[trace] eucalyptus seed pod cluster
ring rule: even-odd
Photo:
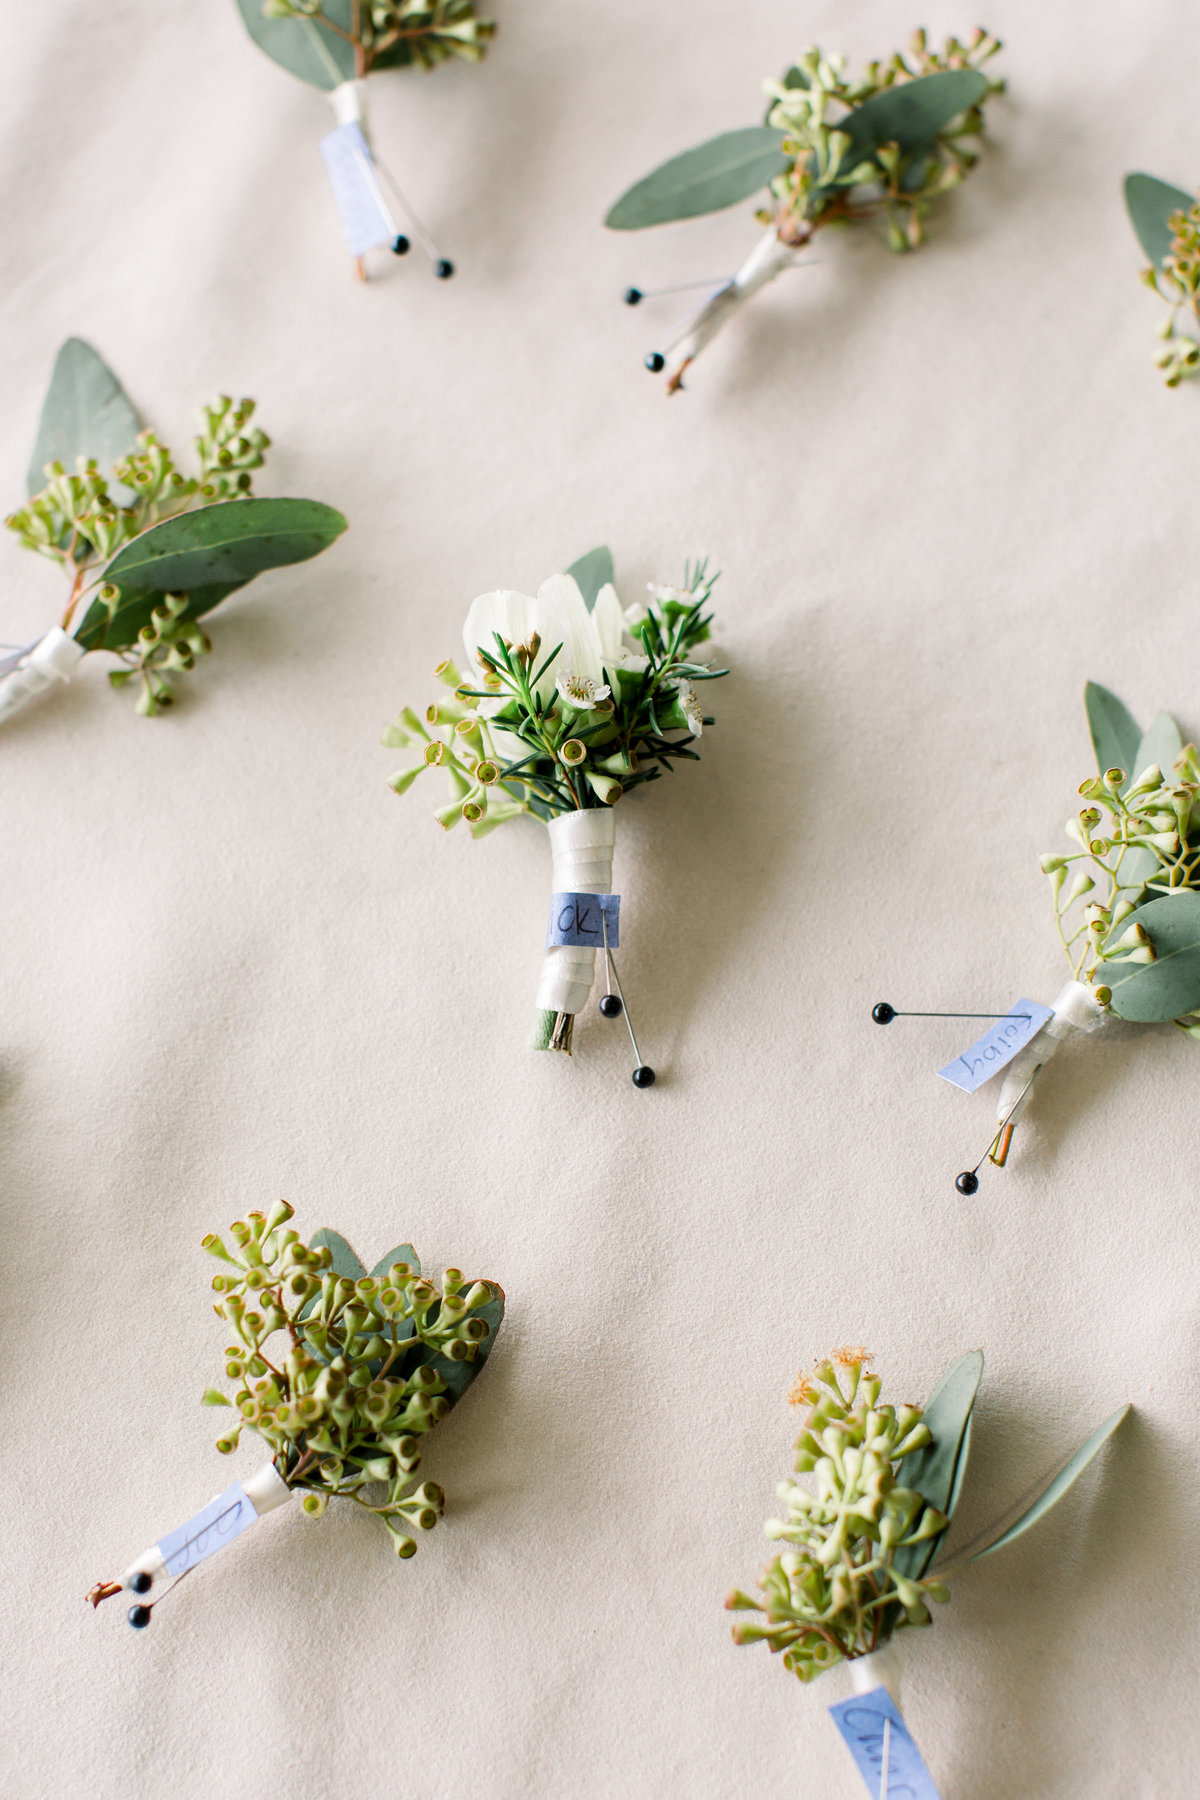
[[[330,1498],[350,1499],[372,1511],[388,1529],[398,1555],[408,1557],[417,1547],[405,1526],[430,1529],[443,1511],[444,1495],[433,1483],[414,1484],[424,1437],[443,1419],[481,1366],[504,1306],[500,1289],[486,1281],[467,1282],[458,1270],[447,1269],[441,1287],[422,1274],[414,1252],[405,1244],[367,1275],[339,1237],[321,1232],[309,1247],[289,1225],[293,1209],[281,1200],[268,1214],[253,1212],[230,1228],[231,1248],[216,1234],[204,1239],[204,1248],[225,1266],[213,1279],[216,1313],[228,1322],[237,1341],[226,1349],[226,1377],[238,1384],[232,1400],[217,1388],[206,1389],[205,1404],[235,1406],[240,1417],[216,1446],[228,1455],[246,1428],[269,1444],[278,1473],[290,1488],[303,1490],[302,1509],[319,1517]],[[383,1498],[369,1503],[363,1490],[382,1483]],[[287,1334],[283,1353],[270,1345],[277,1334]]]
[[[900,1625],[930,1623],[928,1602],[948,1599],[948,1590],[937,1577],[911,1579],[896,1566],[900,1549],[932,1541],[946,1528],[948,1517],[900,1479],[902,1461],[932,1441],[920,1408],[880,1403],[881,1380],[869,1370],[866,1351],[847,1347],[820,1363],[798,1383],[792,1399],[810,1404],[796,1447],[796,1471],[814,1476],[812,1488],[788,1480],[776,1490],[786,1507],[785,1516],[766,1521],[765,1536],[789,1546],[769,1562],[760,1578],[761,1600],[735,1589],[725,1601],[728,1609],[760,1613],[763,1623],[739,1623],[733,1632],[736,1644],[766,1642],[801,1680],[809,1681],[840,1659],[869,1655]]]

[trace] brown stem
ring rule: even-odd
[[[122,1582],[98,1582],[88,1593],[84,1598],[92,1604],[94,1609],[105,1599],[112,1597],[121,1592],[123,1587]]]

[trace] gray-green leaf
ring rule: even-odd
[[[329,1248],[332,1259],[331,1267],[334,1273],[343,1278],[356,1281],[364,1277],[367,1271],[347,1241],[339,1233],[327,1228],[320,1228],[310,1240],[310,1248]]]
[[[1102,963],[1102,980],[1112,991],[1111,1010],[1119,1017],[1132,1022],[1167,1022],[1200,1008],[1200,892],[1182,889],[1179,893],[1152,898],[1114,928],[1114,936],[1119,938],[1134,924],[1142,924],[1156,952],[1156,960],[1148,965],[1118,960]]]
[[[1132,781],[1142,734],[1140,728],[1120,699],[1099,684],[1088,682],[1083,693],[1092,742],[1100,775],[1110,768],[1124,769],[1128,781]]]
[[[1161,268],[1170,249],[1172,234],[1167,222],[1171,214],[1181,210],[1186,211],[1195,203],[1196,195],[1147,174],[1136,172],[1126,176],[1124,186],[1124,197],[1130,220],[1148,261],[1156,268]]]
[[[600,546],[590,551],[569,566],[565,573],[577,582],[589,611],[593,608],[602,587],[614,582],[614,568],[612,555],[608,546]]]
[[[976,1561],[1011,1543],[1041,1519],[1063,1496],[1085,1470],[1132,1409],[1126,1405],[1113,1414],[1095,1431],[1027,1510],[994,1541],[968,1558],[968,1562]]]
[[[750,196],[788,168],[792,159],[781,150],[785,134],[764,125],[726,132],[665,162],[625,192],[611,208],[604,223],[613,230],[633,230],[722,210]]]
[[[480,1372],[492,1350],[504,1315],[505,1305],[504,1291],[494,1282],[483,1278],[472,1278],[464,1282],[464,1291],[476,1280],[482,1280],[492,1293],[493,1298],[474,1310],[472,1314],[485,1320],[490,1326],[489,1336],[477,1348],[474,1358],[469,1361],[455,1362],[437,1353],[427,1359],[446,1383],[445,1397],[451,1406],[457,1403]]]
[[[922,1494],[928,1503],[951,1518],[962,1488],[970,1442],[970,1419],[984,1365],[983,1352],[975,1351],[961,1355],[946,1373],[923,1410],[923,1419],[931,1434],[931,1444],[903,1459],[900,1477],[903,1485]],[[920,1543],[901,1547],[896,1551],[894,1565],[899,1575],[915,1581],[924,1575],[941,1540],[940,1535]]]
[[[330,91],[356,74],[353,43],[322,28],[315,20],[273,19],[263,16],[263,0],[236,0],[249,35],[266,54],[287,71],[319,89]],[[323,0],[322,13],[348,33],[352,25],[352,0]]]
[[[325,550],[346,528],[346,519],[334,509],[312,500],[283,498],[248,498],[214,503],[153,526],[124,547],[108,565],[103,579],[119,588],[118,598],[110,604],[95,598],[74,636],[88,649],[119,649],[132,643],[164,593],[186,593],[189,597],[187,617],[199,617],[265,570],[305,561]]]
[[[987,77],[974,70],[945,70],[879,92],[838,122],[835,128],[851,137],[851,147],[841,161],[840,173],[832,185],[843,185],[860,163],[875,158],[881,146],[895,143],[905,160],[929,155],[936,138],[953,120],[983,99],[988,87]]]
[[[58,460],[71,473],[78,457],[94,458],[106,475],[116,461],[133,447],[142,423],[116,376],[93,348],[82,339],[69,338],[59,350],[43,405],[27,478],[28,491],[32,496],[46,486],[45,464]]]
[[[406,1243],[398,1245],[379,1260],[369,1273],[376,1278],[383,1278],[397,1262],[405,1262],[409,1264],[416,1275],[420,1275],[421,1269],[420,1260],[412,1245]]]

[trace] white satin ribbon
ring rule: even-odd
[[[68,683],[85,651],[84,647],[57,625],[34,645],[14,669],[0,680],[0,721],[12,716],[59,681]]]
[[[1006,1069],[997,1104],[997,1118],[1002,1123],[1010,1119],[1015,1124],[1024,1111],[1032,1092],[1031,1082],[1036,1071],[1054,1055],[1062,1042],[1076,1033],[1088,1033],[1103,1025],[1108,1016],[1096,1001],[1089,987],[1077,981],[1071,981],[1064,986],[1053,1004],[1053,1016],[1034,1036]]]
[[[561,814],[547,824],[552,853],[551,894],[562,892],[605,894],[612,892],[612,870],[615,835],[615,809],[606,807]],[[594,982],[596,950],[577,946],[552,946],[546,950],[536,1001],[536,1010],[556,1013],[577,1014],[583,1009]]]

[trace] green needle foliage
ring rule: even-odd
[[[870,1371],[868,1351],[849,1346],[835,1352],[798,1381],[790,1399],[809,1408],[796,1448],[796,1473],[812,1476],[812,1486],[789,1480],[778,1487],[786,1515],[766,1521],[765,1535],[788,1547],[771,1559],[760,1579],[760,1599],[735,1588],[726,1599],[727,1609],[759,1614],[761,1621],[738,1623],[732,1633],[736,1644],[765,1643],[801,1681],[809,1681],[837,1662],[868,1655],[888,1641],[897,1629],[931,1624],[929,1603],[949,1600],[948,1571],[930,1568],[962,1493],[968,1463],[974,1403],[983,1368],[981,1352],[967,1353],[952,1366],[925,1407],[882,1404],[880,1379]],[[1014,1522],[998,1533],[994,1527],[959,1554],[958,1569],[1012,1543],[1047,1513],[1086,1469],[1131,1409],[1124,1406],[1103,1423]]]
[[[312,84],[328,90],[347,79],[364,77],[377,70],[413,66],[429,70],[452,58],[480,62],[496,29],[494,22],[477,17],[472,0],[237,0],[250,35],[275,61]]]
[[[428,769],[441,768],[450,779],[450,800],[434,814],[447,831],[464,819],[476,838],[527,812],[547,820],[565,812],[614,805],[628,792],[671,773],[678,762],[699,760],[694,740],[713,719],[703,715],[691,685],[727,675],[695,660],[695,653],[709,638],[713,614],[707,608],[716,578],[703,561],[687,565],[683,588],[655,588],[642,617],[628,628],[639,650],[597,671],[603,696],[592,700],[584,687],[573,696],[569,679],[559,681],[545,698],[537,692],[558,661],[563,643],[543,644],[535,632],[529,643],[512,643],[497,632],[490,647],[477,650],[479,673],[472,682],[448,659],[434,671],[450,692],[427,708],[423,720],[407,707],[384,733],[384,745],[420,747],[422,760],[391,777],[391,787],[402,794]],[[586,576],[585,565],[598,556],[612,563],[607,551],[590,553],[568,572]]]
[[[1149,262],[1142,272],[1142,280],[1167,304],[1169,311],[1157,330],[1163,342],[1154,359],[1169,388],[1200,372],[1200,342],[1193,333],[1200,331],[1200,201],[1188,192],[1141,172],[1126,177],[1125,196],[1129,217]],[[1181,319],[1188,329],[1180,330]]]
[[[237,1341],[226,1350],[226,1375],[237,1387],[233,1400],[216,1387],[205,1389],[204,1404],[237,1407],[239,1420],[216,1444],[221,1453],[231,1453],[247,1428],[269,1445],[276,1470],[288,1486],[302,1491],[303,1511],[318,1518],[331,1498],[348,1499],[375,1515],[387,1529],[398,1556],[411,1557],[417,1545],[407,1528],[432,1529],[444,1510],[442,1488],[415,1480],[424,1437],[443,1419],[483,1365],[503,1314],[503,1292],[489,1281],[466,1282],[458,1270],[447,1270],[441,1288],[423,1274],[411,1246],[400,1245],[369,1274],[338,1235],[320,1231],[307,1247],[288,1225],[294,1210],[281,1200],[266,1216],[256,1211],[231,1226],[232,1251],[214,1234],[204,1238],[204,1249],[227,1266],[213,1279],[214,1311],[229,1324]]]
[[[341,514],[315,501],[253,498],[253,473],[263,466],[270,439],[254,422],[255,401],[219,396],[202,410],[194,443],[195,473],[186,473],[153,431],[140,428],[139,418],[116,378],[89,344],[71,338],[60,350],[44,405],[29,480],[30,498],[4,521],[23,546],[61,567],[69,590],[61,623],[86,648],[115,652],[123,666],[109,673],[113,687],[138,683],[137,711],[151,717],[172,703],[171,679],[211,650],[211,641],[197,620],[264,569],[304,560],[326,548],[347,525]]]
[[[1058,929],[1076,979],[1093,986],[1096,998],[1120,1017],[1146,1022],[1173,1019],[1192,1036],[1200,1039],[1200,759],[1194,744],[1184,745],[1172,718],[1162,713],[1144,734],[1116,695],[1090,682],[1084,693],[1099,770],[1077,788],[1085,805],[1065,827],[1074,851],[1044,856],[1040,862],[1052,885]]]

